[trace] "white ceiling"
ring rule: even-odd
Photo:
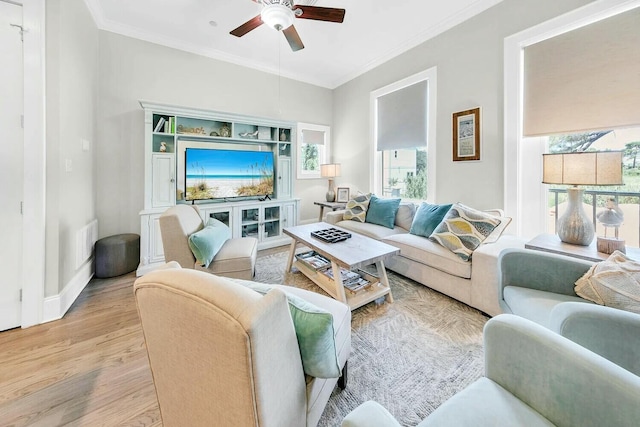
[[[332,89],[344,83],[498,3],[502,0],[299,0],[295,3],[325,7],[346,8],[345,20],[342,24],[301,19],[296,19],[294,24],[305,46],[303,50],[292,52],[283,35],[264,25],[239,38],[228,34],[231,30],[259,14],[260,6],[251,0],[85,0],[100,29],[109,31],[261,70]]]

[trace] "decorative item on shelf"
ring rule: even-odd
[[[287,141],[287,136],[284,129],[282,129],[280,134],[279,139],[281,141]]]
[[[241,138],[245,138],[254,139],[258,137],[258,135],[259,131],[257,130],[254,132],[245,132],[239,133],[239,135]]]
[[[167,146],[166,142],[161,142],[160,145],[159,151],[163,153],[167,151]]]
[[[226,124],[227,123],[223,124],[219,130],[219,136],[224,137],[230,137],[231,135],[231,128]]]
[[[258,139],[263,140],[271,140],[271,129],[270,127],[262,126],[258,126]]]
[[[594,186],[617,185],[622,185],[622,151],[604,151],[602,152],[582,152],[547,154],[543,154],[543,183],[548,184],[572,185],[567,189],[568,197],[568,205],[566,211],[557,221],[556,230],[561,241],[572,244],[588,246],[592,241],[595,233],[593,221],[588,217],[583,208],[583,199],[584,189],[577,186],[584,185]]]
[[[341,165],[338,163],[332,163],[328,164],[321,164],[321,176],[327,178],[329,182],[328,190],[326,194],[326,200],[329,202],[335,202],[334,180],[333,178],[340,176],[341,170]]]
[[[178,125],[177,128],[177,133],[182,134],[204,135],[208,135],[203,127],[194,127],[188,128],[182,125]]]
[[[611,198],[606,202],[605,209],[598,213],[596,216],[597,221],[603,225],[604,229],[604,237],[598,236],[597,239],[597,250],[602,253],[611,254],[617,250],[626,253],[625,246],[625,240],[619,238],[619,226],[623,223],[624,217],[623,211],[618,206],[614,198]],[[608,226],[614,228],[614,237],[607,237],[607,230]]]
[[[221,136],[217,133],[219,132],[213,131],[211,131],[209,135],[209,136],[213,136],[216,137]]]

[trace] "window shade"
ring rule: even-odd
[[[524,136],[544,135],[640,125],[640,7],[524,48]]]
[[[425,146],[427,142],[427,81],[425,80],[382,96],[377,99],[377,151],[404,149]]]
[[[324,145],[325,141],[325,133],[321,131],[312,130],[306,129],[302,129],[302,143],[307,144]]]

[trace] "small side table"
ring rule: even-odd
[[[320,206],[319,222],[323,221],[324,207],[331,208],[333,212],[334,211],[340,209],[345,209],[346,205],[346,203],[342,202],[325,202],[321,201],[319,202],[317,201],[313,204]]]
[[[581,259],[593,262],[599,262],[607,259],[609,254],[598,252],[597,247],[596,239],[588,246],[576,245],[562,242],[558,236],[554,234],[540,234],[525,244],[526,249],[538,250]],[[640,249],[626,246],[625,250],[628,257],[635,260],[640,260]]]

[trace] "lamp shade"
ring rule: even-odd
[[[569,153],[543,154],[543,183],[548,184],[581,185],[588,185],[592,186],[603,185],[622,185],[622,151],[606,151],[602,152],[585,152]]]
[[[333,178],[341,175],[341,165],[338,163],[331,163],[329,164],[324,164],[320,165],[321,169],[321,176],[324,177],[329,178]]]

